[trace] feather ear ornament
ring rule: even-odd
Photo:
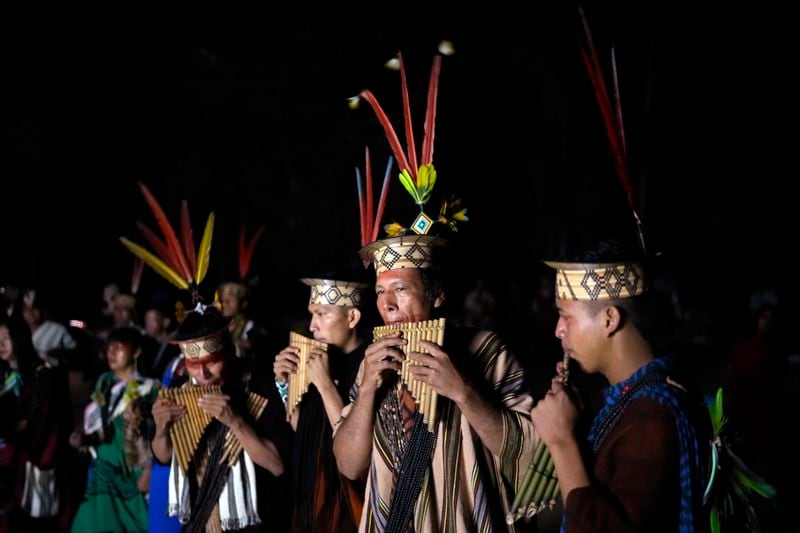
[[[175,286],[190,291],[194,304],[202,301],[197,288],[206,276],[210,261],[210,254],[215,217],[214,212],[210,213],[196,254],[193,240],[187,201],[182,202],[181,219],[181,238],[179,238],[161,206],[146,186],[140,182],[139,186],[154,216],[161,231],[161,237],[141,222],[136,222],[143,235],[154,251],[154,253],[124,237],[120,238],[121,243],[138,258]]]
[[[642,251],[646,253],[646,250],[641,220],[637,211],[634,188],[630,176],[627,153],[617,70],[615,51],[613,46],[611,50],[612,80],[612,86],[610,91],[603,75],[603,70],[594,45],[594,41],[583,9],[579,6],[579,12],[585,35],[586,44],[579,44],[580,52],[589,78],[594,88],[595,97],[599,107],[613,156],[616,174],[625,193],[627,202],[631,210],[637,225],[637,229]]]
[[[365,89],[357,96],[350,99],[350,106],[356,108],[361,98],[370,105],[383,128],[390,147],[400,169],[399,180],[421,211],[411,228],[415,233],[426,234],[438,219],[430,217],[424,212],[424,206],[429,200],[437,180],[437,173],[433,163],[436,115],[442,55],[451,55],[454,51],[452,44],[446,40],[439,44],[439,53],[434,56],[429,78],[423,140],[421,150],[418,154],[415,140],[405,66],[401,53],[386,63],[387,68],[400,71],[404,129],[406,148],[404,149],[395,129],[383,108],[371,91]],[[387,225],[385,229],[390,237],[403,234],[409,229],[395,223]],[[376,218],[375,225],[379,224],[380,218]],[[376,232],[373,241],[377,238]]]

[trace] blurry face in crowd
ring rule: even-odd
[[[22,314],[25,321],[31,329],[34,329],[42,323],[41,314],[40,310],[30,305],[25,304],[23,307]]]
[[[377,277],[375,288],[378,311],[386,325],[401,323],[412,323],[430,319],[434,308],[439,307],[444,301],[444,295],[437,296],[433,301],[427,298],[424,284],[419,269],[411,268],[384,271]]]
[[[135,360],[139,353],[131,344],[118,341],[112,341],[108,344],[106,352],[107,360],[110,369],[116,373],[129,370],[134,368]]]
[[[6,325],[0,325],[0,359],[8,363],[12,363],[13,351],[13,345],[9,330]]]
[[[311,316],[310,329],[315,339],[343,349],[357,323],[361,313],[354,308],[347,306],[324,304],[308,304],[308,310]]]
[[[168,325],[168,320],[158,309],[150,309],[145,313],[144,326],[147,335],[151,337],[159,337],[165,332]]]
[[[222,312],[223,316],[228,317],[234,316],[242,311],[240,298],[231,292],[225,291],[221,294],[220,299],[222,306]]]
[[[123,327],[127,326],[131,323],[132,319],[132,312],[126,307],[117,305],[113,309],[113,317],[114,323],[116,327]]]
[[[114,284],[109,284],[104,287],[103,292],[103,299],[107,307],[112,307],[114,298],[120,293],[118,286]]]
[[[225,380],[225,359],[224,346],[218,336],[202,340],[184,343],[180,345],[185,361],[187,370],[198,385],[223,385]]]

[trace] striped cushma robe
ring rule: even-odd
[[[481,532],[514,530],[513,526],[506,526],[504,516],[530,461],[534,440],[529,414],[534,402],[529,392],[522,367],[497,335],[482,333],[485,338],[475,350],[469,350],[478,330],[453,327],[447,331],[444,349],[455,365],[487,399],[501,408],[503,423],[503,446],[500,456],[494,456],[482,443],[453,401],[439,397],[437,432],[431,464],[428,468],[413,510],[413,530],[420,532]],[[383,532],[386,526],[399,467],[407,444],[400,412],[403,408],[404,385],[399,381],[382,396],[373,434],[373,443],[363,511],[359,530],[363,532]],[[345,407],[342,415],[346,417],[357,394],[360,374],[351,392],[351,404]]]

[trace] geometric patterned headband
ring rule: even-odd
[[[616,300],[628,298],[644,294],[644,279],[642,265],[634,262],[624,263],[603,263],[599,264],[554,262],[545,262],[549,266],[556,269],[556,300],[588,301],[609,300]]]
[[[304,278],[300,280],[305,284],[311,287],[311,291],[309,304],[335,305],[341,306],[360,307],[363,301],[364,291],[369,288],[369,285],[357,282],[314,278]]]
[[[445,246],[446,240],[435,236],[411,234],[377,241],[369,244],[361,249],[359,253],[362,259],[373,261],[377,276],[389,270],[411,268],[429,268],[433,266],[433,260],[434,250],[439,247]]]

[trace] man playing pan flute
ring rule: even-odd
[[[281,404],[269,390],[253,390],[256,383],[242,373],[227,326],[227,322],[213,306],[188,313],[178,330],[175,340],[181,348],[191,380],[187,386],[221,386],[221,392],[199,394],[194,400],[201,411],[213,417],[202,431],[202,436],[193,452],[186,473],[179,464],[170,428],[182,417],[191,416],[192,408],[162,397],[152,406],[156,429],[152,444],[153,453],[160,462],[171,464],[168,514],[177,516],[188,531],[248,529],[258,531],[262,523],[271,527],[286,520],[287,505],[280,504],[285,488],[285,480],[281,480],[287,464],[291,437]],[[234,462],[221,461],[219,455],[224,454],[226,439],[235,438],[242,447]],[[262,412],[254,412],[248,405],[249,393],[255,393],[268,400]]]
[[[526,387],[523,369],[501,339],[493,332],[447,326],[443,344],[423,340],[406,354],[406,335],[399,332],[384,336],[367,348],[349,403],[342,412],[343,420],[334,433],[334,450],[341,473],[352,479],[366,477],[365,503],[359,531],[506,531],[505,512],[512,491],[528,464],[533,446],[532,426],[528,414],[534,402]],[[372,242],[361,249],[361,258],[373,262],[377,277],[375,284],[378,312],[386,325],[419,323],[440,316],[445,301],[444,264],[440,262],[446,240],[425,233],[438,221],[444,228],[466,218],[457,202],[444,205],[437,221],[421,211],[411,228],[416,234],[404,234],[406,229],[392,226],[394,237],[377,241],[377,231],[362,231],[362,236],[373,234]],[[437,178],[431,161],[433,134],[432,119],[427,124],[420,168],[416,164],[413,141],[409,141],[409,161],[402,151],[392,128],[371,92],[365,91],[360,95],[373,106],[387,133],[401,171],[401,182],[422,209]],[[439,396],[433,412],[421,413],[408,387],[397,373],[406,358],[414,362],[407,372]],[[427,115],[432,117],[440,57],[434,60]],[[432,430],[423,418],[433,416]]]
[[[305,278],[301,281],[311,287],[308,311],[311,317],[309,327],[314,339],[327,344],[327,351],[315,347],[304,351],[295,346],[287,346],[276,356],[273,368],[279,389],[286,388],[287,379],[301,379],[297,373],[301,357],[306,357],[305,370],[309,386],[293,413],[291,424],[296,431],[292,459],[292,470],[295,504],[292,532],[327,532],[344,533],[356,531],[363,500],[363,484],[347,481],[339,474],[332,449],[332,427],[338,423],[367,344],[362,325],[362,306],[368,302],[365,292],[369,286],[361,281],[366,276],[353,273],[332,273],[313,278]]]
[[[183,203],[181,239],[169,223],[162,209],[148,189],[142,184],[141,189],[159,224],[164,239],[149,231],[143,232],[153,248],[160,253],[159,257],[127,239],[120,239],[126,247],[174,285],[191,293],[193,309],[186,313],[172,340],[179,345],[191,381],[179,388],[163,390],[151,409],[156,429],[150,445],[154,455],[161,464],[170,464],[167,514],[178,517],[185,531],[285,531],[288,526],[288,511],[290,507],[284,475],[292,434],[284,416],[283,407],[273,388],[252,379],[241,367],[228,326],[230,322],[215,307],[204,305],[198,287],[207,274],[215,214],[210,214],[195,257],[187,203]]]

